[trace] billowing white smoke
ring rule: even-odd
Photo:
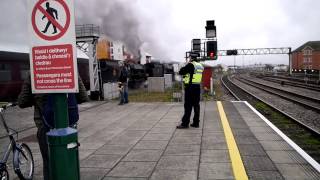
[[[119,40],[124,42],[129,51],[135,55],[135,57],[139,57],[139,50],[144,42],[151,46],[151,53],[158,55],[163,55],[163,51],[157,44],[158,40],[149,33],[153,32],[143,32],[143,26],[149,26],[144,19],[143,15],[139,14],[139,9],[137,5],[137,0],[77,0],[75,1],[76,7],[76,24],[92,24],[100,26],[100,32],[101,32],[114,40]]]

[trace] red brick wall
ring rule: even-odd
[[[312,65],[312,69],[317,70],[319,70],[320,68],[320,51],[313,51],[312,54],[312,63],[307,62],[305,63],[303,62],[304,58],[304,56],[302,52],[293,52],[292,55],[292,69],[304,69],[304,65]]]
[[[312,63],[313,69],[320,70],[320,51],[315,51],[317,52],[313,52],[313,65]]]

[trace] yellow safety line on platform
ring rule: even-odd
[[[245,170],[239,151],[236,143],[231,129],[227,118],[222,104],[219,100],[217,103],[217,104],[221,120],[223,127],[224,132],[228,148],[231,161],[234,175],[236,180],[248,180],[248,177]]]

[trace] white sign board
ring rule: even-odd
[[[32,93],[59,93],[78,92],[78,77],[75,33],[74,10],[74,0],[28,0],[28,16],[30,40],[30,69],[32,89]]]

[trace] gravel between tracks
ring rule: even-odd
[[[311,90],[299,87],[295,87],[290,85],[286,85],[282,86],[280,84],[272,82],[257,78],[250,76],[241,76],[244,78],[248,78],[253,81],[257,82],[262,83],[269,86],[276,87],[283,90],[290,92],[296,93],[304,96],[316,98],[320,99],[320,93],[316,91]]]
[[[319,132],[320,132],[320,114],[311,110],[301,106],[293,103],[290,101],[282,99],[275,95],[270,94],[261,90],[248,85],[241,82],[233,78],[231,80],[236,84],[248,91],[254,94],[268,102],[274,105],[279,109],[285,112],[294,117],[298,120],[313,128]]]
[[[233,96],[223,85],[221,81],[221,76],[223,75],[219,73],[216,73],[214,78],[213,82],[215,93],[214,100],[217,101],[236,101],[236,100]]]

